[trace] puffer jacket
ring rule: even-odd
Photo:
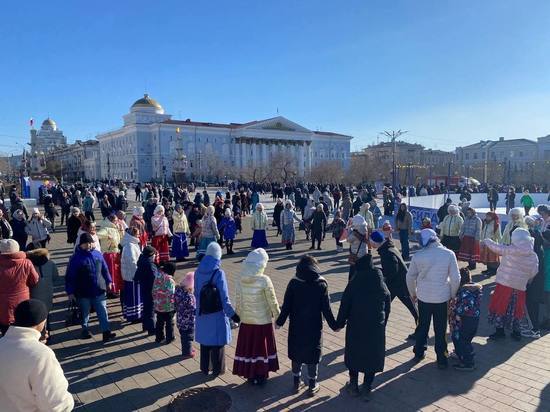
[[[441,236],[459,236],[463,222],[463,218],[458,215],[449,215],[445,216],[443,222],[439,226],[441,232]]]
[[[252,216],[252,230],[266,230],[267,226],[267,216],[265,212],[263,211],[255,211]]]
[[[188,234],[190,233],[188,221],[184,211],[180,213],[176,211],[174,211],[173,216],[173,232],[176,233],[184,233]]]
[[[496,283],[521,291],[525,291],[528,281],[534,277],[538,271],[538,258],[533,249],[534,245],[534,240],[526,229],[517,228],[512,234],[512,245],[505,245],[499,244],[489,239],[484,240],[484,244],[491,250],[502,257],[496,275]]]
[[[141,254],[140,239],[129,234],[130,233],[125,233],[124,237],[121,243],[123,249],[121,255],[121,273],[123,280],[130,282],[134,280],[135,273],[137,268],[137,264],[140,254]]]
[[[42,241],[46,239],[49,233],[48,229],[51,227],[51,222],[43,216],[41,220],[35,219],[34,218],[29,221],[25,229],[27,234],[31,236],[33,242],[37,242]]]
[[[454,253],[437,242],[433,242],[415,254],[412,259],[406,277],[407,286],[411,296],[415,296],[421,301],[427,303],[441,303],[449,301],[451,297],[455,297],[460,285],[460,276],[457,261]]]
[[[236,301],[235,310],[244,324],[261,325],[270,324],[273,318],[277,318],[280,314],[280,310],[271,279],[267,276],[263,274],[264,269],[253,265],[245,265],[239,279],[236,290]]]
[[[8,254],[0,254],[0,324],[4,325],[8,325],[14,321],[14,311],[16,306],[21,302],[30,299],[30,288],[34,287],[39,281],[39,276],[34,267],[31,261],[27,259],[25,252],[17,252]]]
[[[118,247],[120,243],[120,233],[116,224],[113,223],[106,219],[101,223],[101,228],[97,231],[97,235],[101,242],[101,250],[105,253],[118,253],[119,251]]]
[[[479,241],[481,236],[481,231],[482,223],[480,219],[477,215],[473,215],[475,216],[465,218],[460,231],[460,237],[467,236],[475,238],[476,241]]]

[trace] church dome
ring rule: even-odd
[[[49,118],[48,118],[42,122],[42,128],[50,128],[55,131],[57,128],[56,122],[53,120]]]
[[[144,94],[144,97],[139,99],[135,101],[131,107],[134,108],[154,108],[159,110],[163,109],[161,105],[155,100],[151,98],[148,94]]]

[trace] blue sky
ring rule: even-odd
[[[534,138],[550,132],[550,1],[475,0],[346,0],[340,1],[316,0],[182,1],[102,0],[90,1],[32,1],[3,3],[0,15],[0,152],[14,152],[28,140],[28,119],[32,116],[38,124],[50,114],[70,140],[92,138],[98,133],[119,127],[131,103],[146,91],[176,118],[218,122],[243,122],[275,116],[278,107],[280,114],[309,128],[353,134],[353,149],[375,142],[378,132],[389,129],[409,129],[406,140],[445,150],[487,138]]]

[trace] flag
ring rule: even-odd
[[[30,127],[32,128],[34,124],[34,119],[31,117],[29,121]]]

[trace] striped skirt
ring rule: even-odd
[[[129,321],[135,321],[141,319],[143,310],[143,304],[141,300],[140,293],[140,288],[139,283],[131,281],[124,281],[123,306],[123,314],[125,319]]]
[[[234,359],[233,374],[249,379],[258,378],[267,378],[269,373],[277,371],[279,368],[275,338],[272,324],[256,325],[241,323],[239,331],[236,349]]]
[[[116,293],[120,293],[121,290],[123,290],[123,281],[121,273],[121,258],[119,253],[111,252],[104,252],[103,255],[113,282],[113,287],[112,292]]]
[[[478,262],[480,259],[480,242],[475,239],[474,237],[470,236],[464,236],[461,242],[459,251],[457,256],[458,260],[462,261],[471,262]]]

